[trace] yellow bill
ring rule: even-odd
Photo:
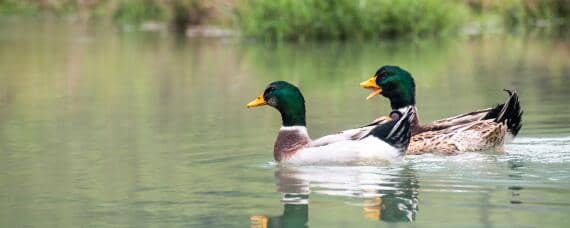
[[[368,95],[366,99],[368,100],[375,96],[376,96],[382,93],[382,89],[376,82],[376,77],[378,76],[373,76],[373,77],[367,80],[360,83],[361,86],[366,89],[370,89],[374,91]]]
[[[376,220],[380,220],[382,216],[381,212],[382,206],[382,198],[378,197],[377,198],[366,200],[366,204],[369,204],[364,206],[364,217],[367,218]]]
[[[263,215],[252,215],[254,216],[250,216],[251,228],[267,228],[269,219],[267,216]]]
[[[261,106],[266,105],[266,102],[263,96],[263,94],[259,96],[254,100],[252,101],[247,104],[247,108],[249,108]]]

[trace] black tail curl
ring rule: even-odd
[[[516,90],[510,90],[504,89],[509,95],[509,97],[505,103],[498,105],[487,113],[487,115],[482,119],[494,119],[495,122],[500,123],[506,122],[507,127],[509,132],[514,136],[516,136],[522,127],[522,116],[524,112],[520,104],[518,95]]]

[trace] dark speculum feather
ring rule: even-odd
[[[414,113],[413,109],[411,108],[404,113],[400,113],[396,114],[397,111],[393,111],[394,115],[398,115],[402,117],[401,118],[393,120],[387,123],[379,125],[370,132],[366,137],[371,136],[376,137],[382,140],[401,151],[402,155],[404,154],[406,149],[409,144],[411,136],[411,122],[413,121]]]
[[[484,120],[491,119],[496,119],[499,114],[503,108],[504,106],[504,104],[499,104],[494,108],[489,111],[483,118]]]

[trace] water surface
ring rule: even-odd
[[[430,226],[471,226],[562,227],[570,223],[570,83],[570,44],[568,40],[535,34],[521,35],[495,35],[467,38],[408,41],[268,45],[230,40],[185,39],[165,33],[123,32],[113,26],[15,20],[0,23],[0,227],[245,227],[266,222],[272,227],[374,227],[387,224]],[[493,151],[448,157],[435,155],[410,156],[402,163],[383,166],[337,166],[281,167],[272,162],[272,146],[281,121],[278,113],[270,108],[245,109],[245,104],[259,94],[269,82],[283,79],[298,85],[306,97],[309,133],[315,137],[366,123],[389,110],[388,102],[380,97],[366,102],[367,91],[359,88],[358,83],[368,78],[380,65],[397,64],[409,70],[416,78],[419,111],[423,122],[497,104],[507,98],[502,88],[517,88],[524,110],[524,125],[519,137],[505,146],[505,153]]]

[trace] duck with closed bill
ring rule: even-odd
[[[409,143],[411,132],[410,124],[413,119],[413,109],[401,109],[390,114],[394,117],[391,121],[376,125],[365,134],[351,139],[320,145],[313,145],[306,128],[305,109],[305,100],[297,87],[285,81],[277,81],[269,84],[261,95],[246,105],[248,108],[268,105],[278,110],[281,114],[282,124],[274,145],[274,159],[280,163],[303,164],[329,164],[362,163],[392,161],[397,161],[402,158]]]
[[[368,80],[359,84],[364,88],[374,90],[366,99],[371,98],[380,94],[389,99],[392,110],[399,110],[412,108],[415,112],[412,124],[412,138],[407,154],[419,154],[431,152],[438,152],[448,154],[453,154],[458,152],[487,150],[501,147],[507,139],[512,139],[517,135],[522,126],[522,116],[523,112],[516,91],[505,90],[509,96],[506,102],[493,107],[435,121],[429,124],[419,125],[419,117],[416,109],[415,84],[412,75],[402,68],[395,66],[383,66]],[[368,126],[380,124],[391,118],[387,117],[381,117]]]

